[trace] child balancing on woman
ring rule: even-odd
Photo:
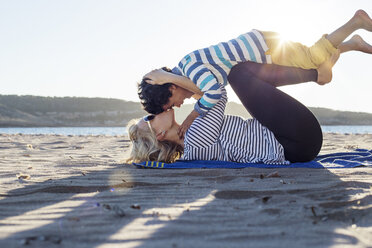
[[[372,54],[372,47],[358,35],[354,35],[349,41],[343,41],[355,31],[361,29],[372,31],[372,20],[364,10],[358,10],[350,20],[333,32],[323,36],[312,46],[308,47],[296,42],[288,42],[282,43],[277,33],[253,30],[227,42],[222,42],[206,48],[196,50],[186,55],[172,70],[166,69],[158,69],[146,74],[138,87],[138,93],[145,110],[152,114],[158,114],[175,106],[180,107],[185,98],[189,98],[196,93],[197,101],[192,111],[181,125],[178,132],[181,138],[197,116],[204,116],[221,99],[221,85],[228,85],[227,78],[233,66],[247,61],[308,69],[317,69],[317,83],[323,85],[331,81],[333,75],[323,74],[319,67],[333,67],[332,61],[328,66],[326,62],[332,55],[337,57],[339,53],[344,53],[350,51],[359,51]]]

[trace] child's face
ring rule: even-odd
[[[170,89],[171,93],[172,91],[172,95],[169,99],[168,103],[164,105],[163,106],[163,110],[165,110],[172,109],[174,106],[179,107],[183,104],[185,99],[188,98],[190,98],[192,95],[193,94],[189,91],[183,88],[175,86],[171,86]]]

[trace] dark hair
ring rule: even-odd
[[[170,83],[166,83],[162,85],[154,85],[148,84],[145,80],[148,78],[144,78],[138,85],[138,94],[140,101],[143,106],[144,110],[151,114],[158,114],[163,112],[163,106],[169,102],[169,98],[173,95],[169,89],[170,86],[174,84]],[[172,72],[169,68],[163,67],[162,69],[168,72]]]

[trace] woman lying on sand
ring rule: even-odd
[[[279,65],[290,66],[306,69],[316,69],[334,53],[339,49],[341,53],[354,50],[372,54],[372,46],[367,43],[358,35],[353,36],[349,41],[343,42],[350,34],[359,29],[372,30],[372,21],[366,12],[359,9],[350,20],[333,32],[324,36],[312,46],[308,47],[296,42],[281,42],[278,34],[271,32],[266,32],[255,30],[242,35],[235,39],[202,49],[197,50],[185,56],[170,74],[162,70],[155,70],[147,74],[139,85],[139,96],[146,111],[152,114],[158,114],[174,106],[180,106],[186,98],[192,97],[190,92],[197,92],[202,96],[195,105],[194,109],[181,125],[179,132],[181,137],[198,115],[204,116],[219,101],[222,96],[220,85],[226,85],[231,68],[247,61],[251,61],[259,63],[271,63]],[[331,75],[319,73],[315,81],[319,84],[324,84],[330,81]]]
[[[140,94],[146,110],[152,109],[159,113],[172,107],[180,105],[185,97],[197,93],[215,101],[216,105],[202,115],[186,125],[192,124],[185,136],[181,135],[177,136],[180,132],[180,126],[175,122],[173,109],[156,116],[151,115],[147,117],[148,123],[142,120],[128,128],[133,145],[130,161],[154,160],[168,162],[176,160],[183,152],[185,160],[220,160],[242,162],[284,163],[293,162],[300,162],[312,160],[320,150],[322,142],[322,133],[319,124],[314,116],[305,106],[276,88],[280,86],[312,81],[322,84],[330,82],[332,77],[332,67],[339,57],[340,52],[345,52],[353,50],[372,53],[372,47],[356,35],[347,42],[343,42],[351,33],[358,29],[364,29],[372,31],[372,21],[364,11],[360,10],[355,13],[354,17],[341,27],[327,36],[323,37],[319,43],[311,48],[304,48],[300,43],[290,43],[294,48],[293,52],[283,53],[286,49],[272,49],[271,53],[273,62],[308,67],[317,69],[306,69],[276,65],[260,64],[249,61],[235,61],[234,65],[219,82],[208,69],[195,72],[199,66],[208,65],[190,60],[191,66],[181,63],[185,77],[159,70],[146,75],[149,79],[144,79],[140,85]],[[246,108],[254,118],[246,121],[236,116],[224,116],[224,110],[227,100],[224,84],[228,81]],[[166,89],[165,105],[161,104],[161,99],[157,93]],[[265,41],[275,45],[276,39],[269,40],[272,33],[265,32]],[[205,79],[209,78],[213,81],[205,83],[194,79],[198,76]],[[305,59],[309,65],[294,64]],[[316,63],[312,64],[315,56],[323,57]],[[212,75],[204,77],[204,71]],[[151,85],[146,82],[152,83],[162,85]],[[276,50],[280,55],[274,56]],[[213,46],[207,49],[218,49]],[[183,87],[178,87],[172,83],[178,84]],[[197,55],[198,51],[192,52]],[[330,54],[331,49],[334,53]]]
[[[177,132],[180,125],[175,121],[173,108],[156,115],[150,115],[128,126],[128,130],[132,145],[130,162],[154,161],[173,162],[182,156],[186,160],[216,160],[240,162],[261,162],[271,164],[285,164],[289,162],[300,162],[313,160],[320,150],[322,143],[322,132],[319,124],[314,115],[303,105],[293,98],[279,90],[275,86],[301,83],[317,80],[317,69],[305,69],[268,64],[262,64],[251,62],[244,62],[233,67],[228,77],[230,84],[248,111],[252,114],[253,119],[244,120],[239,116],[224,115],[227,98],[225,88],[221,85],[222,96],[216,105],[203,117],[198,117],[191,125],[184,138],[180,138]],[[335,53],[329,60],[319,67],[318,71],[324,75],[331,77],[331,68],[339,57],[339,53]]]

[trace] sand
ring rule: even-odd
[[[113,136],[6,135],[0,135],[0,247],[197,247],[372,247],[372,168],[336,169],[258,169],[254,168],[240,169],[212,169],[166,170],[138,169],[123,163],[129,144],[127,137]],[[325,134],[322,154],[331,152],[350,151],[356,148],[372,149],[372,135]]]

